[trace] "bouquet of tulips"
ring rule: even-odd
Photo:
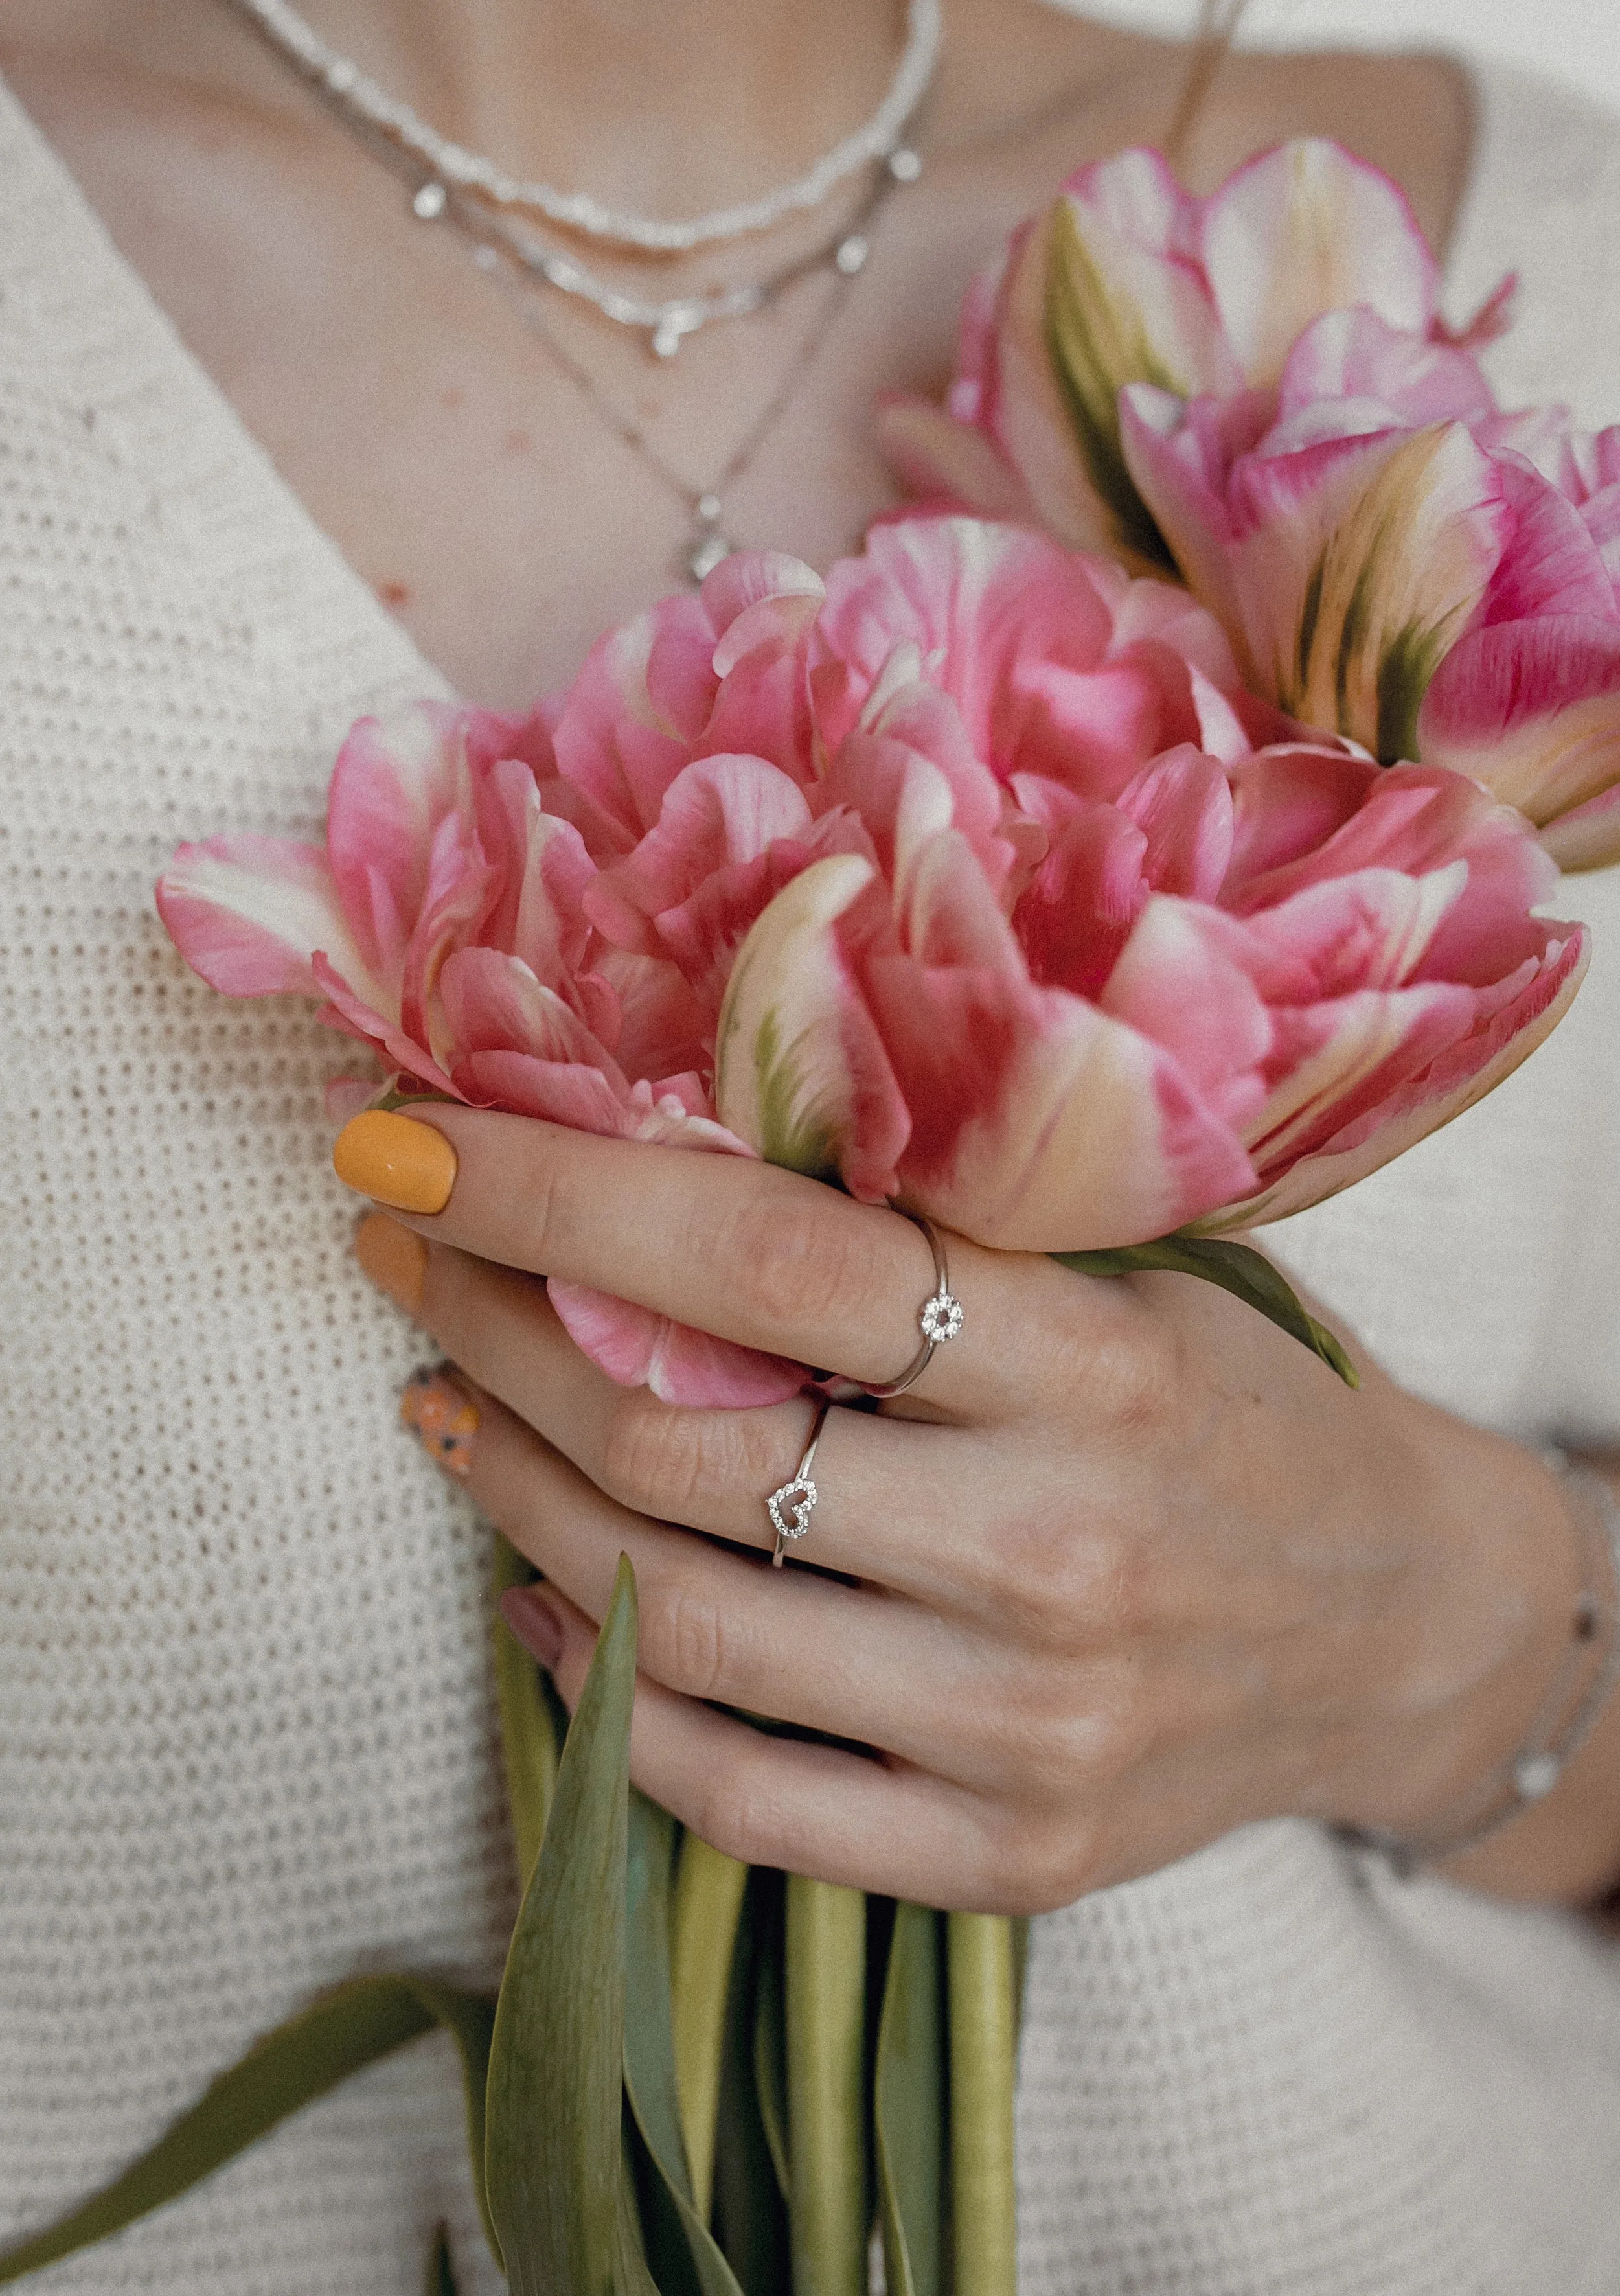
[[[1620,858],[1620,431],[1584,439],[1560,412],[1502,413],[1475,355],[1504,315],[1501,297],[1460,337],[1438,321],[1435,262],[1394,186],[1333,146],[1307,143],[1258,160],[1199,202],[1148,152],[1083,171],[971,292],[948,407],[898,399],[881,411],[888,450],[923,502],[822,578],[785,556],[743,553],[596,646],[569,693],[521,721],[430,702],[353,730],[336,764],[323,844],[234,836],[182,849],[159,888],[162,917],[187,962],[227,994],[304,993],[379,1061],[341,1103],[428,1095],[699,1152],[761,1158],[927,1216],[986,1246],[1051,1253],[1092,1274],[1175,1267],[1233,1289],[1349,1375],[1342,1352],[1239,1232],[1321,1201],[1460,1113],[1520,1062],[1567,1009],[1587,957],[1583,930],[1539,916],[1564,867]],[[10,2261],[12,2277],[175,2193],[297,2101],[438,2021],[462,2046],[478,2187],[511,2284],[551,2295],[856,2296],[875,2222],[895,2296],[1012,2296],[1011,2103],[1020,1939],[1011,1926],[734,1866],[626,1787],[635,1602],[627,1564],[571,1723],[510,1639],[496,1654],[524,1898],[498,2006],[407,1977],[357,1980],[260,2045],[121,2183]],[[678,1405],[744,1407],[783,1398],[820,1377],[571,1283],[550,1294],[574,1341],[614,1378]]]

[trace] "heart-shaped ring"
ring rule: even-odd
[[[819,1498],[819,1493],[814,1481],[801,1475],[773,1493],[767,1502],[768,1513],[779,1538],[796,1539],[805,1536],[810,1526],[811,1516]]]
[[[818,1406],[806,1446],[793,1478],[773,1492],[765,1504],[775,1535],[773,1566],[781,1567],[787,1542],[803,1538],[810,1529],[812,1516],[821,1495],[810,1473],[830,1406],[824,1399]]]

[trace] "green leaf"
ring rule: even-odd
[[[462,2049],[469,2101],[469,2141],[478,2136],[472,2092],[481,2093],[482,2054],[487,2050],[492,2006],[486,1999],[405,1976],[360,1977],[338,1987],[257,2043],[237,2064],[219,2076],[157,2144],[97,2194],[0,2257],[0,2284],[7,2284],[111,2234],[175,2199],[252,2144],[282,2120],[326,2094],[353,2075],[441,2024],[448,2026]]]
[[[687,2159],[691,2167],[691,2194],[701,2217],[709,2216],[726,2010],[732,1967],[749,1869],[689,1833],[684,1837],[675,1882],[671,1941],[674,2060]]]
[[[880,2217],[889,2296],[944,2296],[942,2237],[947,2139],[942,1916],[931,1910],[904,1903],[896,1905],[878,2038],[873,2103]]]
[[[604,2296],[637,2283],[634,2260],[626,2246],[622,2140],[629,1737],[635,1676],[637,1612],[634,1572],[625,1557],[561,1757],[551,1817],[514,1931],[496,2011],[488,2081],[487,2179],[491,2210],[514,2296]]]
[[[1229,1239],[1176,1234],[1119,1250],[1051,1254],[1056,1260],[1075,1271],[1098,1276],[1117,1276],[1136,1272],[1164,1271],[1183,1273],[1214,1283],[1248,1303],[1316,1355],[1352,1389],[1360,1388],[1359,1374],[1341,1342],[1324,1326],[1309,1316],[1282,1274],[1256,1250]]]
[[[742,2296],[737,2282],[694,2202],[683,2141],[672,2028],[671,1984],[671,1873],[675,1827],[668,1814],[634,1791],[631,1797],[627,1874],[627,1958],[625,2076],[627,2098],[647,2174],[636,2180],[643,2194],[642,2229],[656,2277],[666,2296],[690,2290],[693,2296]]]
[[[795,2296],[866,2296],[869,2218],[866,2149],[865,2038],[867,1911],[863,1891],[795,1875],[788,1878],[785,1981],[792,2282]]]
[[[540,1847],[555,1789],[559,1760],[557,1735],[540,1668],[497,1613],[494,1632],[494,1667],[508,1797],[520,1886],[526,1889]],[[498,1532],[495,1540],[494,1575],[496,1594],[533,1582],[537,1573]]]
[[[424,2283],[425,2296],[458,2296],[447,2226],[441,2223],[436,2229],[428,2261]]]
[[[946,1916],[949,2043],[951,2177],[955,2296],[1017,2296],[1016,2204],[1013,2137],[1016,2021],[1013,1925],[1002,1916],[953,1912]]]

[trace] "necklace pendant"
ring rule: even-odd
[[[704,496],[695,506],[697,524],[682,560],[683,569],[696,587],[700,586],[714,570],[733,553],[735,546],[720,528],[721,505],[718,497],[711,494]]]
[[[677,304],[665,307],[651,333],[650,347],[655,356],[663,360],[672,359],[678,352],[684,338],[699,330],[704,323],[705,315],[701,307],[694,304]]]

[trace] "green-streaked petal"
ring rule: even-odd
[[[873,2099],[874,2141],[880,2226],[889,2296],[945,2296],[944,2208],[947,2144],[943,1915],[904,1902],[896,1910],[878,2038]]]
[[[1104,1278],[1151,1270],[1183,1273],[1215,1284],[1245,1301],[1314,1353],[1352,1389],[1360,1388],[1359,1373],[1338,1339],[1308,1314],[1280,1270],[1257,1250],[1228,1239],[1182,1234],[1123,1249],[1051,1255],[1061,1264],[1079,1273]]]
[[[1238,378],[1224,348],[1212,307],[1188,266],[1133,244],[1082,201],[1064,197],[1052,213],[1046,277],[1047,347],[1087,476],[1112,517],[1115,540],[1139,570],[1174,571],[1172,556],[1128,470],[1121,446],[1117,394],[1126,385],[1146,383],[1184,398],[1202,390],[1234,385]]]
[[[506,1784],[520,1887],[527,1887],[543,1839],[557,1776],[558,1742],[544,1685],[537,1663],[517,1640],[497,1612],[494,1631],[494,1662]],[[494,1576],[496,1596],[509,1588],[530,1583],[536,1571],[499,1532],[495,1538]]]
[[[1460,424],[1442,424],[1413,433],[1340,441],[1289,455],[1249,458],[1240,475],[1243,537],[1234,547],[1232,570],[1244,641],[1260,686],[1302,723],[1356,740],[1387,765],[1416,755],[1418,715],[1434,671],[1470,620],[1500,562],[1508,516],[1493,464]]]
[[[520,2296],[604,2296],[634,2270],[624,2253],[621,2203],[629,1734],[635,1673],[637,1617],[634,1573],[622,1557],[616,1587],[562,1754],[550,1820],[514,1931],[496,2012],[488,2085],[487,2177],[490,2203],[511,2289]]]
[[[691,2177],[690,2193],[700,2216],[707,2220],[710,2206],[726,2009],[738,1928],[749,1869],[689,1833],[684,1837],[675,1882],[671,1932],[674,2065]]]
[[[281,2120],[440,2023],[448,2025],[462,2050],[469,2100],[470,2136],[477,2132],[472,2103],[488,2041],[492,2006],[486,1999],[405,1976],[359,1977],[333,1989],[256,2044],[238,2063],[222,2074],[149,2151],[92,2198],[0,2257],[0,2285],[108,2237],[180,2195],[251,2145]]]
[[[778,893],[753,925],[733,966],[717,1030],[716,1095],[718,1120],[769,1161],[823,1178],[835,1177],[855,1127],[855,1083],[847,1057],[844,1021],[851,994],[833,928],[876,873],[872,865],[859,855],[836,855],[814,864]]]
[[[1014,1948],[1011,1923],[1001,1916],[954,1912],[946,1916],[953,2269],[953,2296],[1017,2296],[1016,2201],[1013,2132],[1016,2033]]]
[[[866,1899],[861,1890],[791,1875],[787,1883],[786,2002],[792,2284],[794,2296],[866,2296],[869,2228],[865,2079]]]

